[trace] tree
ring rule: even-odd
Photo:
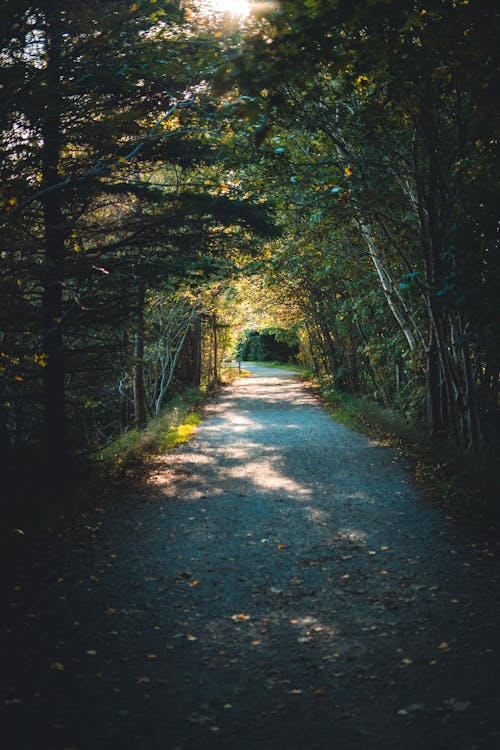
[[[497,359],[485,321],[494,319],[494,292],[498,285],[495,260],[498,194],[491,178],[499,172],[494,151],[497,137],[494,101],[486,93],[498,80],[498,53],[494,31],[499,9],[488,3],[433,2],[429,3],[301,2],[285,0],[276,13],[270,12],[259,32],[249,35],[247,48],[234,65],[239,91],[259,104],[262,122],[255,128],[256,141],[264,150],[273,141],[273,127],[307,129],[317,145],[313,157],[316,180],[329,173],[326,183],[336,193],[345,226],[364,242],[388,306],[404,336],[410,351],[406,361],[418,362],[425,347],[429,433],[436,439],[446,438],[466,452],[477,454],[486,445],[477,398],[484,371]],[[493,399],[498,387],[498,371],[489,381]],[[273,151],[285,154],[289,146],[281,145]],[[324,209],[318,208],[321,226],[324,222]],[[475,302],[481,297],[481,314]]]
[[[8,271],[2,278],[3,290],[16,308],[14,327],[6,314],[2,318],[4,359],[9,364],[3,434],[19,430],[20,407],[12,411],[17,383],[29,382],[35,417],[25,430],[36,447],[40,405],[43,412],[43,443],[48,477],[53,481],[70,467],[71,448],[79,430],[78,413],[94,406],[103,372],[118,373],[129,355],[130,327],[134,328],[137,422],[144,424],[142,333],[144,304],[149,289],[198,274],[203,278],[216,270],[230,238],[233,247],[246,243],[253,231],[273,231],[265,207],[214,192],[200,171],[201,164],[213,162],[219,146],[211,137],[216,127],[201,72],[215,47],[182,29],[182,15],[174,2],[153,9],[150,3],[86,2],[75,5],[42,1],[4,4],[0,74],[4,95],[0,118],[0,133],[7,157],[2,165],[4,222]],[[14,345],[12,334],[17,326],[26,340]],[[199,60],[199,43],[204,44],[206,59]],[[18,403],[26,403],[26,392]]]

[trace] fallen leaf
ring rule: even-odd
[[[87,651],[86,649],[86,654],[89,655],[93,655],[93,656],[97,655],[97,650],[93,649],[88,649]]]
[[[188,581],[188,586],[193,587],[195,587],[199,585],[200,583],[200,581],[196,579],[195,579],[191,581]]]
[[[452,699],[445,700],[444,703],[446,705],[452,710],[456,712],[463,712],[467,710],[471,705],[471,701],[458,701],[454,698],[450,698]]]
[[[449,644],[448,643],[443,641],[439,646],[440,651],[441,650],[445,650],[449,648]]]
[[[280,550],[284,550],[285,548],[285,544],[281,543],[277,545],[277,549]]]
[[[401,664],[407,666],[413,664],[413,660],[408,658],[405,658],[401,660]]]
[[[62,663],[58,661],[55,661],[50,664],[50,669],[56,671],[64,671],[65,668],[63,663]]]
[[[187,635],[186,633],[186,639],[189,641],[195,641],[199,639],[197,637],[193,635],[188,633]]]
[[[398,714],[403,716],[425,710],[425,705],[423,704],[412,704],[404,708],[398,710]]]
[[[144,675],[137,678],[137,683],[140,684],[147,684],[151,682],[151,678],[148,676]]]
[[[158,659],[157,658],[157,654],[155,653],[148,653],[147,655],[147,659],[152,660]]]
[[[261,645],[262,645],[262,640],[257,640],[259,639],[251,641],[251,645],[254,647],[257,647]]]
[[[232,616],[231,619],[234,621],[246,621],[250,619],[250,616],[246,614],[240,613]]]
[[[388,575],[389,573],[389,571],[385,569],[381,570],[379,572],[380,575]]]

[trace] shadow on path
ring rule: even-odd
[[[154,474],[149,492],[105,513],[92,513],[77,533],[65,539],[20,580],[10,582],[6,596],[4,717],[11,730],[9,749],[78,750],[203,750],[207,748],[310,750],[393,749],[493,750],[499,746],[499,569],[496,561],[483,557],[439,511],[421,498],[394,453],[332,421],[291,372],[253,367],[254,377],[235,381],[210,408],[193,441],[166,457]]]

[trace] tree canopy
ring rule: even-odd
[[[298,359],[339,388],[371,397],[425,426],[431,439],[482,460],[497,449],[500,436],[498,389],[500,367],[498,213],[499,197],[498,126],[498,5],[487,0],[336,0],[295,0],[250,4],[250,13],[241,18],[193,2],[49,1],[6,0],[0,10],[1,267],[0,278],[0,453],[12,467],[38,456],[49,477],[63,474],[76,458],[134,425],[142,428],[174,389],[219,377],[220,362],[243,331],[255,329],[255,310],[261,315],[260,341],[284,328],[299,341]],[[261,316],[267,306],[275,312],[266,320]]]

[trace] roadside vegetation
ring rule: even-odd
[[[494,466],[478,466],[463,456],[459,456],[448,446],[437,446],[429,443],[425,425],[410,421],[401,413],[377,403],[373,398],[357,395],[336,389],[334,379],[330,376],[321,376],[297,363],[273,361],[257,362],[264,367],[285,369],[296,372],[319,398],[333,418],[345,426],[365,434],[385,445],[393,447],[401,457],[421,488],[431,500],[440,504],[449,516],[481,533],[496,551],[500,553],[500,513],[498,503],[500,491],[500,480]]]
[[[4,157],[0,163],[0,479],[3,491],[0,519],[15,517],[20,507],[55,516],[70,516],[77,495],[97,462],[108,483],[120,482],[156,445],[165,450],[189,434],[199,411],[196,403],[165,418],[165,408],[219,383],[228,359],[299,361],[342,417],[422,447],[430,461],[417,460],[419,477],[442,476],[452,515],[469,504],[482,517],[500,448],[499,187],[500,183],[498,90],[500,6],[487,0],[361,0],[355,3],[294,0],[250,4],[244,13],[225,13],[221,6],[189,0],[162,2],[4,0],[0,14],[0,144]],[[469,499],[445,484],[454,475]]]

